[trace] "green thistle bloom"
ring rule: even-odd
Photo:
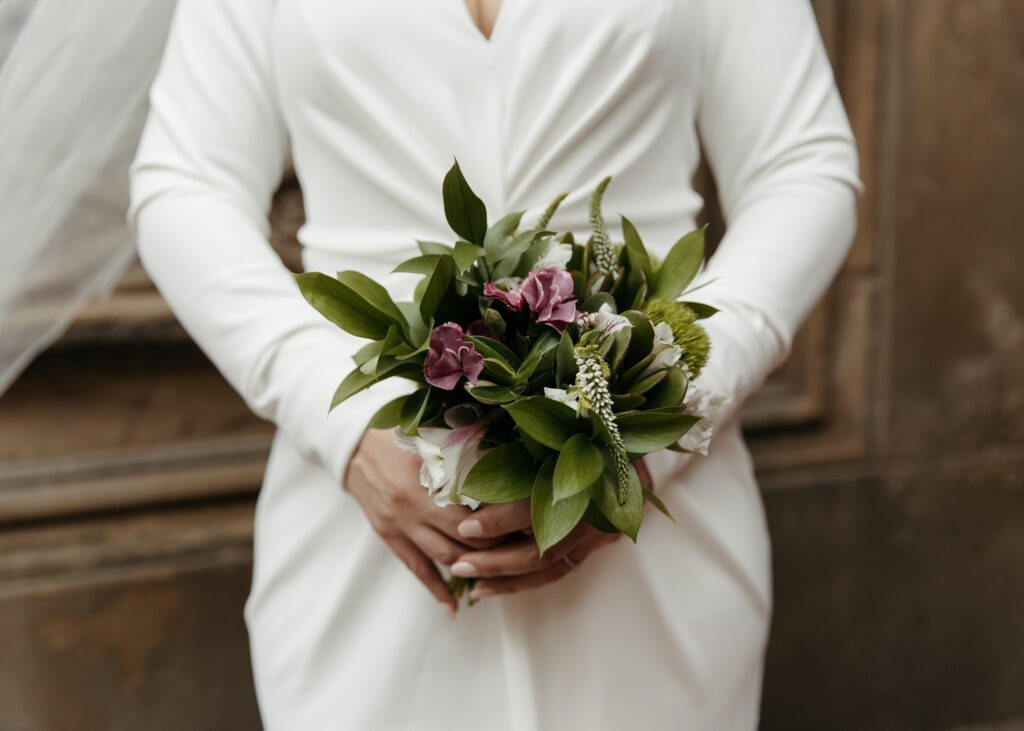
[[[601,209],[601,203],[605,190],[611,179],[607,176],[598,186],[592,195],[590,205],[590,221],[594,234],[593,248],[594,260],[597,271],[607,276],[615,274],[618,270],[618,258],[617,253],[606,226]]]
[[[693,378],[698,377],[706,364],[710,353],[711,341],[706,331],[696,320],[696,313],[684,303],[655,298],[650,298],[643,308],[643,313],[653,324],[664,322],[670,326],[676,343],[682,349],[682,359]]]
[[[581,403],[597,417],[611,438],[610,452],[615,466],[618,491],[618,501],[620,505],[625,504],[628,494],[630,477],[628,456],[615,418],[608,380],[610,373],[608,365],[595,346],[583,346],[575,348],[574,352],[576,364],[578,368],[576,382],[581,398]]]

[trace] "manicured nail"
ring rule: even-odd
[[[451,573],[456,576],[467,578],[468,577],[475,577],[477,574],[477,569],[473,564],[466,561],[459,561],[451,566]]]
[[[468,519],[463,521],[459,524],[457,529],[460,535],[469,538],[475,538],[483,536],[483,527],[479,520],[473,519]]]
[[[486,586],[476,586],[470,593],[470,597],[474,600],[476,600],[487,597],[492,596],[496,593],[493,589]]]

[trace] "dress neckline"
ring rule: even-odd
[[[460,5],[464,16],[467,20],[471,29],[478,38],[485,44],[490,45],[494,43],[497,34],[500,27],[503,23],[503,19],[506,13],[506,5],[512,0],[501,0],[500,4],[489,34],[486,34],[478,24],[467,4],[467,0],[453,0]]]

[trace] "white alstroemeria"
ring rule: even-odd
[[[679,363],[682,353],[681,347],[675,343],[674,335],[670,326],[664,321],[654,326],[654,342],[651,353],[654,357],[651,363],[641,374],[641,378]]]
[[[589,411],[580,404],[580,393],[578,389],[574,388],[570,391],[566,391],[565,389],[544,387],[544,397],[566,405],[573,409],[579,415],[585,418],[589,417]]]
[[[530,270],[536,271],[547,268],[552,268],[565,269],[572,256],[572,245],[567,243],[559,243],[552,237],[548,242],[546,249]]]
[[[707,456],[715,425],[720,410],[730,403],[731,399],[724,395],[715,393],[699,387],[691,386],[687,393],[688,397],[684,407],[684,413],[703,417],[689,429],[679,442],[680,447]]]
[[[485,451],[480,448],[480,440],[486,428],[480,421],[459,429],[451,429],[440,427],[420,427],[418,436],[412,437],[402,434],[400,430],[395,430],[395,443],[404,450],[418,454],[422,460],[420,475],[421,484],[434,496],[435,503],[441,507],[453,504],[463,504],[475,509],[479,506],[479,502],[468,497],[459,495],[459,489],[469,471]]]
[[[615,332],[620,329],[632,327],[630,321],[624,316],[613,312],[611,306],[607,303],[603,303],[597,312],[585,314],[579,321],[580,327],[584,330],[602,330],[609,334]]]

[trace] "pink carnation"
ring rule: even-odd
[[[498,299],[506,304],[513,310],[517,311],[521,309],[522,305],[522,298],[519,286],[519,282],[518,278],[514,279],[509,278],[498,282],[485,282],[483,286],[484,296]],[[508,289],[501,288],[499,284],[506,285]]]
[[[553,267],[530,272],[521,287],[521,295],[532,313],[537,316],[537,321],[548,324],[561,334],[567,325],[576,322],[582,314],[577,311],[575,301],[570,299],[573,295],[574,287],[572,277],[567,271]]]
[[[483,368],[483,358],[475,349],[473,343],[462,340],[463,331],[459,325],[450,322],[434,328],[430,337],[429,348],[424,367],[425,376],[428,383],[444,390],[453,390],[463,375],[472,383],[476,383]]]

